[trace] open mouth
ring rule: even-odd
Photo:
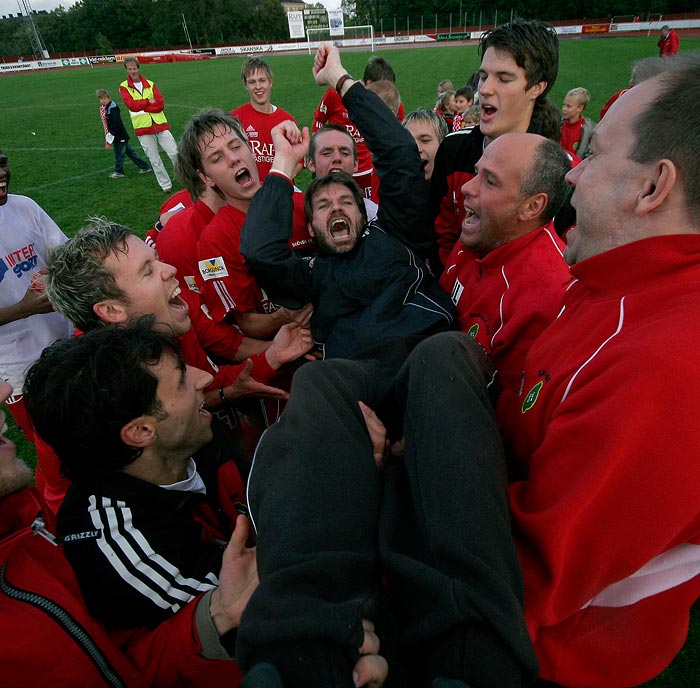
[[[464,208],[465,212],[465,216],[462,222],[462,227],[469,227],[479,220],[479,217],[476,212],[469,208],[465,206]]]
[[[482,118],[488,118],[492,116],[497,112],[497,108],[493,106],[485,104],[481,106],[481,114]]]
[[[181,289],[178,285],[173,291],[168,302],[169,306],[176,309],[188,311],[188,306],[186,302],[180,297]]]
[[[213,416],[212,415],[209,411],[204,408],[204,403],[203,401],[199,408],[199,414],[204,417],[204,418],[209,419]]]
[[[242,186],[247,186],[252,184],[253,180],[249,170],[247,168],[243,168],[236,173],[235,177],[235,181]]]
[[[346,218],[335,218],[330,224],[329,230],[331,235],[334,240],[341,240],[350,237],[350,225]]]

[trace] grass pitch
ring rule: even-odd
[[[125,162],[126,178],[113,180],[108,177],[113,170],[113,151],[105,148],[95,89],[106,88],[121,108],[123,120],[130,131],[128,112],[119,99],[118,88],[126,73],[121,65],[15,74],[0,77],[0,147],[8,154],[12,171],[11,191],[33,197],[70,237],[92,215],[102,215],[126,225],[141,236],[151,226],[165,197],[152,175],[140,175],[128,158]],[[550,96],[558,106],[569,89],[584,85],[592,95],[586,114],[596,121],[601,107],[613,93],[628,85],[631,61],[657,54],[655,34],[649,37],[582,39],[566,40],[561,43],[559,76]],[[203,107],[218,107],[229,110],[248,100],[240,79],[241,58],[227,58],[198,62],[143,65],[143,74],[156,82],[165,99],[166,112],[176,139],[191,115]],[[397,73],[397,83],[407,112],[418,107],[433,108],[437,82],[449,78],[456,85],[463,83],[480,66],[476,46],[447,46],[382,51]],[[312,57],[307,54],[283,55],[265,55],[274,73],[273,101],[291,113],[300,125],[309,125],[324,90],[314,84],[311,74]],[[678,658],[661,676],[646,685],[650,688],[697,688],[700,681],[700,616],[696,607],[687,643]],[[348,71],[360,78],[370,53],[344,51],[342,60]],[[13,427],[9,434],[17,442],[21,456],[33,457],[33,449]],[[683,38],[683,50],[700,50],[700,39]],[[303,188],[308,182],[308,173],[298,180]],[[141,154],[137,139],[132,136],[131,144]],[[167,169],[173,174],[169,160],[163,155]],[[182,188],[175,180],[174,189]]]
[[[118,84],[126,77],[121,65],[8,75],[0,78],[0,146],[9,156],[13,175],[11,191],[32,196],[56,221],[66,234],[72,235],[90,215],[103,215],[142,233],[150,227],[164,198],[153,175],[139,176],[132,162],[125,160],[125,179],[109,179],[113,166],[113,150],[105,149],[95,90],[105,87],[119,104]],[[242,58],[228,58],[198,62],[143,65],[143,74],[156,82],[164,96],[167,115],[176,139],[190,116],[202,107],[213,106],[228,110],[248,100],[239,76]],[[551,96],[559,105],[568,89],[584,85],[593,95],[586,114],[596,120],[600,108],[610,95],[628,84],[631,60],[656,54],[656,37],[652,37],[562,41],[560,74]],[[397,74],[397,84],[407,111],[419,107],[433,107],[437,81],[448,78],[456,84],[464,83],[479,64],[476,46],[452,46],[385,51]],[[324,90],[314,84],[311,74],[312,57],[307,54],[265,55],[274,73],[273,102],[288,110],[301,125],[309,125]],[[361,77],[369,52],[344,52],[343,63],[356,76]],[[700,48],[700,40],[684,39],[684,49]],[[122,117],[130,131],[128,112],[122,104]],[[136,137],[132,136],[131,144],[141,153]],[[299,180],[304,187],[309,177]],[[167,170],[172,168],[164,155]]]

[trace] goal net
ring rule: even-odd
[[[330,28],[307,28],[307,37],[310,54],[318,48],[321,42],[330,41],[339,47],[350,47],[361,46],[370,47],[372,52],[374,52],[375,46],[375,39],[373,26],[369,25],[361,26],[344,26],[344,35],[340,36],[330,36]]]

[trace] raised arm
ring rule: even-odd
[[[351,119],[365,138],[372,155],[375,169],[380,180],[378,218],[380,226],[422,254],[426,256],[433,242],[432,221],[428,205],[428,189],[424,176],[422,165],[415,142],[380,98],[350,77],[342,81],[338,91]],[[341,80],[347,73],[342,64],[337,47],[330,43],[321,43],[314,60],[313,73],[317,84],[337,88]]]
[[[265,290],[272,301],[292,309],[299,309],[311,301],[311,276],[308,261],[294,254],[288,243],[292,232],[293,220],[293,172],[308,150],[309,136],[307,127],[301,131],[293,121],[285,121],[273,128],[272,133],[275,155],[272,167],[263,187],[252,200],[241,234],[240,250],[246,261],[246,267],[256,280]]]

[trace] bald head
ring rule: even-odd
[[[465,198],[465,219],[462,225],[461,241],[465,245],[483,255],[548,223],[561,206],[568,192],[564,179],[570,167],[569,159],[559,145],[538,135],[523,133],[508,133],[497,138],[485,150],[476,167],[477,175],[462,187]]]

